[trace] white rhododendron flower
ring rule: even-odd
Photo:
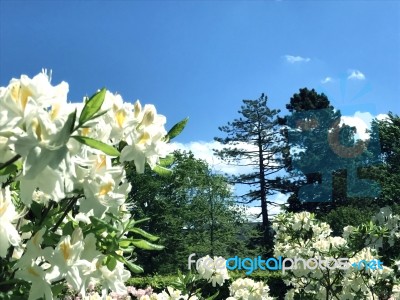
[[[155,107],[152,105],[146,105],[143,109],[138,101],[134,104],[134,118],[128,121],[127,128],[131,129],[125,140],[129,144],[121,151],[121,161],[134,161],[138,173],[143,173],[146,161],[152,169],[159,160],[159,157],[164,157],[168,154],[169,150],[164,138],[167,133],[164,127],[167,119],[162,115],[157,114]]]
[[[5,149],[5,156],[2,155],[2,159],[8,159],[17,155],[21,156],[23,164],[22,173],[19,179],[21,181],[22,201],[28,206],[30,205],[33,191],[37,188],[50,195],[54,201],[60,200],[65,196],[63,178],[67,177],[69,162],[68,150],[65,144],[69,141],[72,118],[67,118],[73,109],[68,109],[67,102],[68,85],[64,82],[57,86],[52,86],[48,74],[41,73],[31,79],[23,74],[20,79],[13,79],[7,87],[0,92],[0,108],[2,119],[0,126],[0,148]]]
[[[153,293],[152,295],[148,296],[146,295],[141,297],[140,299],[145,300],[149,299],[152,300],[198,300],[198,297],[194,295],[190,296],[186,294],[182,294],[182,292],[169,286],[168,285],[167,290],[165,290],[160,293]]]
[[[26,268],[31,266],[32,262],[36,261],[39,257],[46,256],[47,256],[51,253],[51,249],[49,248],[48,248],[44,250],[41,245],[43,241],[43,236],[46,232],[46,228],[44,227],[43,227],[32,237],[27,241],[24,254],[21,257],[16,263],[14,267],[14,269],[21,268]]]
[[[82,279],[80,275],[80,268],[85,267],[90,268],[90,262],[85,261],[80,259],[80,255],[84,248],[84,244],[82,231],[80,228],[76,228],[71,236],[63,236],[57,246],[54,250],[50,257],[47,258],[50,263],[54,266],[56,277],[51,279],[54,281],[65,277],[67,282],[71,285],[73,289],[78,291],[82,289]]]
[[[10,245],[14,246],[18,246],[20,244],[21,240],[20,236],[14,225],[15,223],[20,217],[16,211],[15,207],[12,201],[11,193],[8,185],[5,189],[0,189],[0,257],[6,257],[7,251]]]
[[[0,134],[7,132],[18,134],[22,132],[26,124],[33,121],[32,116],[28,117],[29,113],[28,103],[34,103],[34,106],[37,106],[50,113],[53,119],[55,119],[66,103],[68,88],[68,84],[63,82],[57,86],[50,85],[50,77],[47,73],[43,72],[30,79],[27,75],[22,75],[20,79],[12,79],[7,87],[0,87],[0,110],[1,114],[0,127]]]
[[[350,225],[347,226],[343,228],[343,232],[342,237],[347,240],[354,231],[355,227]]]
[[[295,215],[294,216],[294,221],[292,226],[294,230],[298,230],[299,229],[303,226],[304,229],[308,230],[310,227],[310,218],[311,214],[308,212],[301,212]]]
[[[53,293],[52,293],[50,280],[47,278],[46,273],[41,267],[32,262],[32,264],[26,268],[22,269],[16,271],[16,278],[22,279],[32,283],[30,290],[29,296],[28,300],[34,300],[39,299],[44,297],[45,300],[53,300]]]
[[[119,212],[119,207],[125,203],[126,196],[129,192],[131,188],[130,184],[125,179],[126,175],[125,170],[120,166],[112,166],[111,162],[111,158],[103,154],[92,154],[85,160],[82,159],[76,162],[77,177],[75,186],[83,188],[85,198],[80,203],[80,212],[86,214],[92,211],[94,216],[99,218],[103,218],[105,212],[109,212],[115,214]]]
[[[107,110],[107,114],[104,115],[104,119],[106,123],[110,125],[110,135],[115,143],[116,142],[122,140],[126,141],[128,134],[128,123],[134,119],[134,105],[125,102],[120,95],[114,95],[107,91],[103,105],[102,110]]]
[[[400,238],[400,215],[394,215],[390,207],[383,207],[373,218],[372,220],[377,222],[380,226],[384,225],[389,231],[389,237],[388,241],[390,246],[393,246],[396,240]],[[377,248],[383,248],[382,242],[382,238],[377,239],[374,237],[370,237],[367,241],[368,244],[375,243]]]
[[[38,188],[51,199],[57,202],[66,197],[65,182],[70,180],[67,178],[70,176],[67,170],[69,169],[66,161],[60,163],[57,167],[46,166],[38,173],[36,178],[29,179],[26,177],[20,177],[21,192],[20,193],[22,202],[29,207],[31,204],[32,200],[36,200],[40,202],[39,203],[43,201],[43,199],[37,196],[36,192]]]
[[[223,285],[224,281],[229,279],[228,272],[226,266],[226,260],[222,257],[214,257],[214,259],[207,255],[207,256],[200,258],[198,262],[197,270],[201,278],[205,279],[212,283],[213,287],[217,284],[221,286]]]
[[[112,272],[107,267],[102,265],[101,263],[104,257],[102,256],[98,258],[96,265],[97,269],[93,274],[92,272],[92,277],[96,279],[96,283],[101,284],[103,291],[103,295],[109,289],[117,293],[125,293],[126,289],[125,283],[131,276],[130,272],[125,269],[123,263],[117,261],[116,266]]]
[[[9,139],[3,136],[2,137],[0,132],[0,153],[2,154],[0,157],[0,163],[4,163],[8,161],[16,155],[16,153],[10,148]],[[0,114],[0,121],[2,117],[1,116],[1,111]],[[6,120],[8,119],[3,119]],[[1,124],[0,127],[1,129]]]
[[[271,300],[275,298],[269,296],[269,287],[262,282],[256,282],[248,277],[243,279],[241,278],[234,281],[229,288],[231,297],[227,299],[250,300]]]
[[[393,300],[395,299],[399,299],[400,297],[400,284],[397,284],[393,286],[392,291],[393,295],[392,293],[392,298]]]

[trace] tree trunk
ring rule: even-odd
[[[263,237],[263,243],[265,248],[267,252],[270,252],[272,244],[270,239],[268,211],[267,204],[266,184],[265,173],[265,169],[263,157],[262,140],[259,133],[258,142],[259,165],[260,192],[261,204],[262,225]]]

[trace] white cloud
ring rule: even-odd
[[[291,63],[308,62],[312,59],[309,58],[306,58],[299,56],[285,55],[285,58],[287,62]]]
[[[282,212],[280,205],[286,204],[289,195],[284,194],[280,193],[278,193],[271,196],[267,200],[275,203],[277,205],[268,204],[268,215],[272,220],[275,215],[276,215]],[[248,220],[254,222],[261,222],[262,220],[262,216],[257,217],[261,212],[261,207],[259,206],[251,206],[247,207],[245,213]]]
[[[342,116],[341,119],[341,124],[344,123],[347,125],[356,127],[357,132],[356,133],[355,138],[365,140],[369,138],[369,134],[365,132],[369,127],[369,123],[366,123],[364,120],[357,116]]]
[[[351,80],[365,80],[366,78],[365,76],[361,71],[357,70],[349,70],[348,73],[349,71],[349,76],[347,78]]]
[[[172,150],[179,150],[189,151],[193,152],[194,156],[199,159],[205,160],[211,167],[215,171],[232,175],[234,174],[245,173],[252,171],[252,168],[249,166],[243,166],[231,165],[224,161],[220,158],[214,154],[213,149],[221,149],[225,146],[216,141],[194,141],[184,144],[175,142],[171,144]],[[242,143],[237,147],[250,150],[255,147],[253,145]],[[241,163],[245,164],[250,162],[245,160]]]
[[[321,81],[322,84],[326,84],[326,83],[334,81],[333,80],[333,78],[332,78],[328,76],[329,77],[327,77],[322,80]]]
[[[382,121],[382,120],[389,119],[389,116],[386,114],[378,114],[376,117],[377,120]]]
[[[347,125],[356,127],[357,132],[355,136],[356,139],[360,139],[364,140],[369,138],[369,133],[366,132],[366,130],[371,128],[371,123],[374,118],[377,118],[378,120],[382,120],[388,117],[387,116],[386,114],[380,114],[376,116],[374,116],[369,112],[364,112],[356,111],[353,116],[342,116],[341,119],[341,124],[345,123]]]
[[[253,207],[246,207],[245,214],[248,221],[253,222],[262,222],[262,216],[260,215],[261,211],[261,207],[259,206],[255,206]]]

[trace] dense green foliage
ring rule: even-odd
[[[287,108],[291,114],[285,117],[281,123],[285,125],[292,125],[286,133],[291,151],[285,158],[286,168],[290,177],[292,193],[288,200],[288,210],[295,212],[305,211],[315,212],[319,218],[329,223],[336,234],[340,234],[343,227],[347,225],[356,226],[368,220],[381,207],[399,203],[400,181],[399,165],[400,157],[400,120],[398,116],[390,113],[387,119],[373,121],[371,125],[370,139],[366,141],[354,141],[356,128],[345,125],[338,126],[341,115],[340,110],[335,109],[330,103],[326,95],[317,93],[314,89],[303,88],[291,98]],[[308,201],[301,201],[301,190],[306,186],[310,187],[306,195]],[[338,140],[334,144],[329,138],[336,131]],[[349,149],[356,155],[349,155],[342,150]],[[303,151],[292,151],[301,149]]]
[[[388,112],[388,118],[381,120],[375,120],[372,122],[371,139],[380,140],[381,164],[373,167],[370,171],[372,178],[376,179],[380,184],[381,188],[381,194],[377,200],[380,205],[390,205],[394,203],[400,204],[400,117],[392,112]]]
[[[132,169],[128,175],[133,188],[130,194],[131,199],[134,199],[132,212],[137,220],[149,216],[149,221],[143,224],[144,229],[160,237],[159,243],[165,246],[164,250],[155,252],[144,251],[139,253],[138,264],[142,265],[146,273],[165,273],[174,272],[178,269],[187,270],[187,257],[192,253],[196,253],[197,259],[208,254],[225,256],[247,254],[246,243],[253,234],[253,230],[244,217],[244,208],[236,205],[232,199],[231,187],[225,177],[212,173],[206,162],[195,158],[192,153],[185,153],[175,152],[174,157],[164,161],[164,165],[172,170],[171,174],[164,176],[159,175],[148,169],[144,174],[136,174]]]
[[[286,161],[286,168],[291,178],[293,194],[289,197],[289,211],[299,211],[306,210],[316,212],[320,211],[327,212],[338,204],[346,201],[346,175],[343,171],[347,166],[341,157],[334,152],[334,146],[328,140],[329,132],[340,119],[341,113],[331,105],[326,95],[317,93],[314,89],[310,90],[304,88],[290,98],[290,103],[285,105],[291,114],[285,117],[284,124],[289,126],[287,134],[289,144],[291,151]],[[352,136],[351,128],[346,126],[337,130],[342,130],[342,138],[340,142],[345,143],[344,139],[349,140]]]

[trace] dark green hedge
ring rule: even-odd
[[[243,272],[237,271],[232,272],[228,272],[231,278],[231,282],[239,278],[243,278],[248,277],[256,281],[261,281],[267,283],[270,289],[270,295],[279,299],[283,299],[286,292],[288,288],[284,283],[281,277],[281,273],[277,272],[255,271],[251,275],[247,276]],[[168,286],[173,286],[173,283],[177,280],[178,276],[176,275],[156,275],[152,276],[133,277],[128,280],[127,284],[135,287],[144,289],[151,285],[155,292],[160,292]],[[209,283],[203,290],[204,294],[208,295],[212,295],[217,289],[220,291],[219,296],[215,299],[227,299],[229,292],[229,284],[226,284],[222,287],[214,288],[213,289]]]

